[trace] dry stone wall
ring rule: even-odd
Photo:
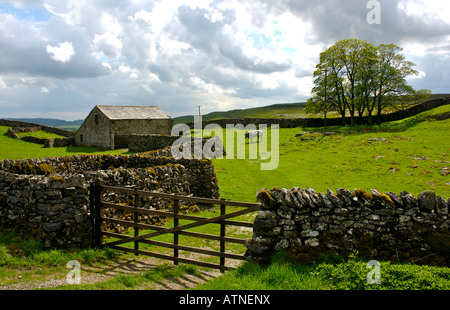
[[[22,140],[28,142],[39,144],[43,144],[46,148],[59,147],[66,147],[75,145],[75,138],[71,137],[69,132],[55,128],[43,126],[36,126],[32,127],[12,127],[8,128],[6,135],[13,138]],[[32,136],[27,136],[21,137],[16,133],[27,132],[35,132],[45,130],[48,132],[53,132],[68,137],[66,138],[47,138],[45,139]]]
[[[135,152],[141,152],[152,151],[166,148],[172,145],[180,137],[176,136],[152,135],[130,135],[129,140],[129,150]]]
[[[310,188],[304,189],[296,187],[292,189],[260,189],[256,195],[262,206],[254,222],[254,229],[252,239],[248,240],[246,256],[248,260],[263,263],[268,262],[275,251],[284,250],[294,258],[308,262],[326,253],[330,253],[346,257],[354,252],[367,259],[385,259],[394,261],[423,263],[448,266],[450,262],[449,206],[450,202],[431,191],[421,193],[417,198],[405,191],[398,195],[391,192],[385,194],[375,190],[370,191],[338,189],[336,193],[330,190],[326,193],[319,193]]]
[[[173,146],[178,146],[182,149],[184,144],[189,144],[190,150],[190,156],[196,156],[196,158],[204,158],[205,154],[209,156],[209,152],[203,152],[203,149],[209,140],[214,149],[208,151],[214,152],[216,147],[220,147],[223,151],[221,155],[226,155],[224,146],[219,137],[185,137],[177,136],[155,135],[129,135],[129,150],[133,152],[145,152],[165,149],[167,153]],[[195,149],[197,142],[200,146],[200,139],[201,141],[201,154],[198,154]]]
[[[206,120],[202,120],[202,126],[204,127],[211,124],[216,124],[223,128],[227,125],[236,125],[241,124],[245,126],[252,124],[258,126],[261,124],[279,124],[279,128],[311,127],[324,127],[324,120],[322,116],[318,118],[244,118],[228,119]],[[389,114],[383,114],[379,117],[381,122],[387,122],[401,120],[441,106],[450,104],[450,97],[442,97],[440,98],[432,99],[418,105],[402,110],[397,111]],[[339,126],[352,123],[350,117],[346,117],[345,121],[339,117],[334,118],[327,118],[327,126]],[[369,119],[368,115],[363,117],[356,117],[356,122],[359,124],[369,124]],[[195,127],[194,122],[190,122],[186,124],[191,128]],[[377,116],[373,116],[373,120],[376,121]]]
[[[15,128],[19,127],[20,128],[39,128],[39,130],[42,130],[60,135],[69,138],[74,136],[76,134],[73,132],[69,131],[49,126],[41,125],[36,124],[27,122],[17,121],[2,119],[0,119],[0,126],[7,126]]]
[[[92,222],[90,206],[90,184],[97,178],[103,179],[105,185],[132,187],[137,189],[213,198],[219,198],[219,192],[213,166],[209,160],[176,160],[170,157],[160,156],[168,151],[162,150],[154,153],[127,156],[89,155],[22,160],[7,160],[0,162],[0,228],[4,230],[13,230],[21,234],[41,240],[46,247],[57,247],[66,248],[71,247],[82,248],[92,245]],[[142,198],[140,206],[157,209],[171,209],[171,201],[154,198]],[[132,204],[132,196],[107,192],[103,195],[106,202]],[[126,218],[127,214],[116,211],[106,210],[110,217]],[[140,221],[152,224],[163,220],[155,217],[145,217]],[[123,227],[111,225],[106,228],[114,231],[122,231]],[[193,206],[186,203],[181,210],[187,210]]]

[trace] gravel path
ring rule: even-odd
[[[81,265],[81,284],[92,284],[106,281],[119,274],[137,274],[168,262],[163,260],[142,256],[116,262],[112,262],[106,265],[86,266]],[[8,282],[15,282],[11,284],[5,285],[6,280],[0,279],[0,290],[27,290],[52,288],[67,284],[66,276],[70,270],[65,271],[60,268],[54,272],[50,272],[47,270],[40,275],[39,268],[35,269],[18,269],[15,273],[19,277],[15,279],[8,278]],[[153,288],[157,290],[180,290],[193,287],[219,276],[221,272],[213,270],[199,270],[197,275],[186,274],[181,277],[168,279],[162,282],[154,283]],[[19,276],[24,273],[33,274],[32,276]]]

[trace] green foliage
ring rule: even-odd
[[[101,249],[93,248],[74,251],[51,249],[52,250],[45,249],[41,241],[30,238],[24,238],[13,232],[0,233],[0,265],[3,266],[13,268],[20,266],[34,265],[47,266],[65,266],[71,260],[76,260],[82,263],[88,264],[101,262],[115,259],[117,256],[117,251],[109,248]]]
[[[246,263],[237,269],[229,272],[222,276],[197,287],[197,289],[208,290],[253,290],[257,289],[266,290],[396,290],[448,290],[450,286],[450,267],[438,267],[395,264],[388,262],[380,262],[381,284],[368,284],[367,275],[373,268],[367,268],[367,262],[360,259],[353,255],[346,262],[342,257],[329,256],[323,257],[319,260],[308,265],[291,261],[285,253],[281,251],[274,254],[270,264],[266,268],[251,262]]]
[[[367,268],[367,262],[359,260],[355,257],[351,257],[348,261],[338,264],[321,264],[317,267],[316,274],[331,283],[330,288],[334,290],[446,290],[450,289],[450,268],[444,267],[423,266],[402,264],[394,264],[390,262],[380,262],[380,266],[381,284],[369,284],[367,280],[367,275],[371,268]]]
[[[92,263],[112,260],[116,258],[117,256],[117,251],[113,249],[108,248],[100,249],[94,248],[90,248],[92,249],[84,249],[79,251],[74,255],[72,255],[72,259],[74,259],[80,262],[88,264]]]
[[[8,250],[5,246],[1,245],[0,246],[0,267],[8,265],[11,262],[12,258],[10,254],[9,255]]]
[[[44,249],[44,247],[41,241],[34,239],[27,238],[21,242],[21,247],[23,251],[25,256],[33,256],[35,252],[36,254]]]
[[[32,259],[35,263],[42,265],[53,266],[63,265],[70,261],[71,260],[71,256],[67,253],[63,251],[57,250],[46,250],[48,251],[43,251],[37,252],[33,254]]]
[[[381,115],[383,109],[390,105],[396,104],[402,106],[410,105],[430,96],[430,92],[426,90],[416,91],[406,83],[406,77],[419,74],[413,68],[415,64],[406,60],[401,53],[402,49],[394,44],[382,44],[375,46],[363,40],[354,39],[340,40],[320,54],[320,60],[314,73],[314,86],[312,90],[313,97],[309,99],[305,110],[309,114],[317,114],[329,110],[336,110],[344,119],[348,112],[351,118],[351,125],[355,125],[356,114],[363,116],[365,112],[369,117],[369,123],[373,122],[372,116],[375,109],[377,110],[377,115]]]
[[[192,265],[184,265],[175,266],[167,264],[163,264],[157,266],[154,268],[148,270],[141,274],[142,277],[148,280],[152,281],[156,283],[168,278],[174,278],[183,276],[185,274],[198,274],[197,268]]]
[[[20,137],[23,137],[30,136],[42,139],[46,139],[50,138],[52,139],[61,138],[66,138],[66,137],[56,134],[44,131],[40,130],[42,131],[30,132],[20,132],[16,134]]]
[[[328,283],[313,273],[313,269],[309,266],[292,262],[284,252],[279,252],[274,255],[269,266],[264,267],[252,262],[248,262],[235,270],[231,271],[220,277],[214,279],[195,288],[201,290],[324,290],[328,289]]]
[[[115,281],[124,286],[127,288],[132,288],[138,285],[139,283],[139,278],[136,277],[131,275],[119,275],[115,277]]]

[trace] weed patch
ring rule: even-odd
[[[291,260],[282,252],[278,252],[274,256],[269,266],[263,267],[255,263],[247,263],[235,270],[229,272],[222,276],[197,287],[197,289],[208,290],[252,290],[256,289],[267,290],[446,290],[450,289],[450,268],[444,267],[421,266],[408,264],[394,264],[390,262],[380,262],[381,284],[369,284],[367,277],[372,268],[367,268],[367,262],[352,256],[346,261],[341,257],[326,255],[308,264],[297,263]]]

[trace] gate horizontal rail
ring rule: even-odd
[[[109,186],[103,185],[102,180],[98,179],[91,186],[92,194],[91,207],[95,214],[94,219],[94,233],[95,245],[102,247],[107,247],[140,255],[144,255],[172,261],[176,264],[180,262],[218,269],[222,271],[232,268],[225,266],[225,258],[231,259],[244,260],[244,255],[232,253],[225,251],[225,243],[245,244],[245,239],[226,237],[226,225],[253,228],[253,223],[230,220],[232,218],[260,210],[260,204],[205,198],[139,190],[132,188]],[[185,201],[208,205],[220,205],[220,216],[211,218],[189,215],[179,213],[180,201]],[[140,197],[155,197],[174,200],[174,212],[147,209],[139,206]],[[182,245],[179,244],[179,235],[220,241],[220,251]],[[155,215],[174,219],[174,228],[168,228],[139,222],[138,214]],[[128,194],[134,196],[134,206],[125,205],[103,201],[103,193],[108,192]],[[210,263],[179,257],[179,250],[219,257],[219,264]],[[102,229],[103,223],[111,223],[134,228],[134,236],[106,231]],[[129,212],[134,215],[133,220],[110,218],[103,215],[104,208],[112,208]],[[207,224],[220,224],[220,235],[207,234],[186,230]],[[173,255],[162,254],[139,249],[139,243],[173,249]],[[173,234],[173,243],[158,241],[148,239],[166,234]],[[226,214],[226,206],[241,207],[246,209]],[[108,243],[103,243],[103,236],[119,239]],[[154,230],[154,232],[139,235],[139,229]],[[134,241],[134,249],[120,245]],[[179,219],[193,221],[189,224],[179,225]]]

